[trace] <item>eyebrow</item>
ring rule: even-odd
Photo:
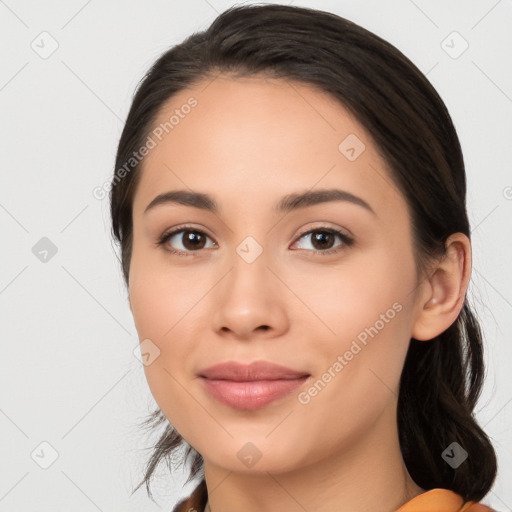
[[[309,191],[289,194],[283,197],[274,207],[275,213],[287,213],[291,211],[323,203],[335,201],[343,201],[352,203],[362,207],[376,216],[376,214],[372,207],[362,198],[347,191],[336,189],[322,189],[324,190]],[[179,204],[193,207],[216,213],[219,211],[218,205],[212,197],[207,194],[182,190],[174,190],[156,196],[148,205],[144,211],[144,213],[160,205],[169,204]]]

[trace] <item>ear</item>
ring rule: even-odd
[[[471,253],[471,244],[469,238],[462,233],[453,233],[445,242],[446,254],[434,267],[429,278],[422,283],[421,290],[418,295],[417,312],[415,320],[412,327],[411,336],[415,339],[424,341],[433,339],[443,332],[455,322],[463,306],[466,292],[469,282],[472,262]]]

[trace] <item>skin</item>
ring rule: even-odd
[[[193,95],[199,104],[146,156],[133,205],[134,240],[129,283],[130,304],[140,340],[150,339],[160,350],[160,356],[144,368],[152,394],[170,423],[204,457],[209,506],[213,512],[305,510],[326,511],[393,511],[423,491],[408,474],[400,452],[396,419],[399,380],[411,336],[426,343],[454,323],[462,307],[471,267],[470,241],[460,232],[448,238],[446,258],[434,262],[426,279],[416,275],[409,210],[368,134],[343,106],[326,94],[304,84],[258,77],[236,79],[224,75],[180,92],[163,107],[155,124],[165,121]],[[231,360],[248,363],[260,358],[312,374],[308,382],[286,397],[258,410],[238,410],[220,403],[205,392],[196,372],[216,363]],[[396,302],[402,308],[307,405],[298,402],[298,392],[309,389],[365,329],[374,324]],[[341,188],[368,201],[376,214],[348,201],[330,201],[278,215],[272,208],[284,194],[327,188]],[[168,203],[143,212],[156,195],[178,189],[208,193],[220,204],[217,214],[189,206]],[[186,222],[207,235],[200,251],[184,244],[180,233],[162,247],[156,243],[165,232]],[[333,228],[353,235],[355,243],[348,247],[336,236],[325,247],[341,250],[326,256],[307,231],[314,228]],[[356,134],[366,147],[356,160],[349,161],[337,146],[350,134]],[[253,237],[264,251],[250,264],[235,251],[247,236]],[[261,458],[249,469],[236,455],[249,441],[261,452]],[[166,248],[187,251],[188,257],[171,254]]]

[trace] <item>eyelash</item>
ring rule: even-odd
[[[335,229],[320,226],[300,234],[296,240],[299,240],[305,236],[314,233],[319,232],[332,234],[339,237],[343,243],[342,245],[325,251],[317,250],[312,251],[317,254],[325,256],[340,252],[347,247],[351,247],[354,243],[354,239],[343,233]],[[212,238],[203,231],[191,226],[180,226],[180,227],[163,234],[158,241],[156,245],[163,247],[167,242],[171,238],[175,235],[182,232],[189,232],[198,233],[207,237]],[[174,255],[187,257],[190,256],[195,256],[195,252],[199,253],[202,250],[192,251],[182,251],[174,249],[171,247],[166,247],[163,249]],[[304,249],[309,252],[312,250]]]

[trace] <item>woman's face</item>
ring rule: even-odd
[[[418,310],[418,293],[410,222],[406,202],[393,183],[368,134],[343,107],[327,95],[301,83],[257,78],[234,79],[224,76],[178,93],[159,114],[134,200],[133,209],[134,236],[129,285],[130,302],[138,334],[147,355],[144,369],[152,394],[165,416],[190,445],[203,455],[206,463],[233,471],[285,471],[317,462],[337,454],[349,454],[362,443],[396,440],[396,410],[399,380]],[[275,385],[282,390],[291,382],[291,391],[269,399],[268,384],[220,383],[200,377],[206,368],[229,361],[245,364],[262,360],[290,368],[309,377]],[[157,196],[175,191],[207,194],[218,208],[214,211],[204,202],[195,205],[161,199],[148,208]],[[286,196],[337,189],[345,193],[326,201],[287,201],[288,208],[278,207]],[[222,389],[223,402],[208,390]],[[160,243],[165,234],[187,227]]]

